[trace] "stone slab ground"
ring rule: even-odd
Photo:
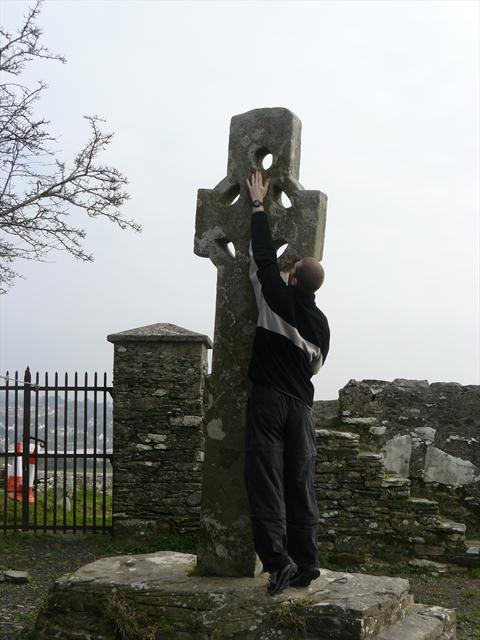
[[[37,621],[33,637],[37,640],[112,640],[116,637],[133,637],[137,639],[154,640],[287,640],[299,638],[327,640],[455,640],[455,610],[441,607],[416,604],[407,579],[328,570],[322,568],[320,577],[307,588],[289,588],[273,597],[266,594],[267,573],[254,578],[226,578],[195,575],[196,555],[160,550],[152,553],[101,558],[56,581],[46,604]]]

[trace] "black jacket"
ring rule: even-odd
[[[269,385],[296,397],[310,406],[313,404],[314,388],[310,379],[323,366],[329,349],[330,332],[327,318],[318,308],[315,303],[315,295],[302,292],[298,287],[288,286],[284,281],[278,268],[276,252],[273,246],[267,215],[263,212],[251,213],[250,277],[254,288],[259,315],[254,337],[251,361],[249,366],[248,375],[253,382]]]

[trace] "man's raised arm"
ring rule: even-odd
[[[257,170],[252,176],[251,184],[247,178],[247,182],[252,200],[254,203],[251,216],[250,270],[250,278],[254,288],[258,307],[262,299],[261,292],[270,306],[276,306],[282,303],[281,299],[287,285],[281,276],[277,261],[277,255],[272,241],[271,232],[267,216],[264,210],[263,201],[268,189],[269,180],[263,185],[261,172]],[[259,200],[262,204],[257,204]]]

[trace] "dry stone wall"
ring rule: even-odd
[[[438,382],[429,384],[427,380],[413,380],[397,379],[391,382],[379,380],[351,381],[339,391],[339,419],[343,427],[360,434],[360,447],[374,451],[380,451],[384,454],[386,470],[412,480],[412,492],[432,497],[439,501],[443,512],[457,519],[463,519],[473,526],[480,518],[480,386]]]
[[[438,503],[429,499],[410,495],[410,479],[385,473],[383,454],[359,449],[359,434],[332,429],[316,428],[317,446],[316,486],[320,517],[319,540],[320,553],[323,560],[341,565],[378,558],[397,561],[401,558],[412,562],[414,558],[430,561],[449,562],[470,566],[480,566],[480,544],[466,540],[466,527],[464,523],[449,520],[440,515]]]

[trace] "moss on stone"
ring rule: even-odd
[[[164,617],[154,622],[147,616],[138,610],[136,606],[122,595],[117,593],[111,593],[106,596],[104,603],[104,613],[111,623],[119,640],[156,640],[161,632],[172,632],[174,628]]]
[[[188,567],[186,571],[187,576],[192,576],[201,575],[200,568],[198,563],[195,559],[195,561],[191,563]]]
[[[283,603],[272,612],[272,616],[275,626],[284,630],[287,635],[287,640],[296,640],[306,637],[306,618],[303,614],[305,608],[313,603],[313,599],[309,597],[299,598],[291,599]]]
[[[111,593],[105,598],[104,611],[114,630],[117,640],[158,640],[165,637],[161,634],[180,634],[184,633],[187,638],[193,637],[205,630],[199,613],[199,618],[184,622],[179,620],[169,621],[166,616],[160,616],[156,615],[154,620],[144,613],[123,595],[118,593]],[[214,629],[211,633],[203,634],[202,638],[206,640],[220,640],[224,637],[219,629]]]

